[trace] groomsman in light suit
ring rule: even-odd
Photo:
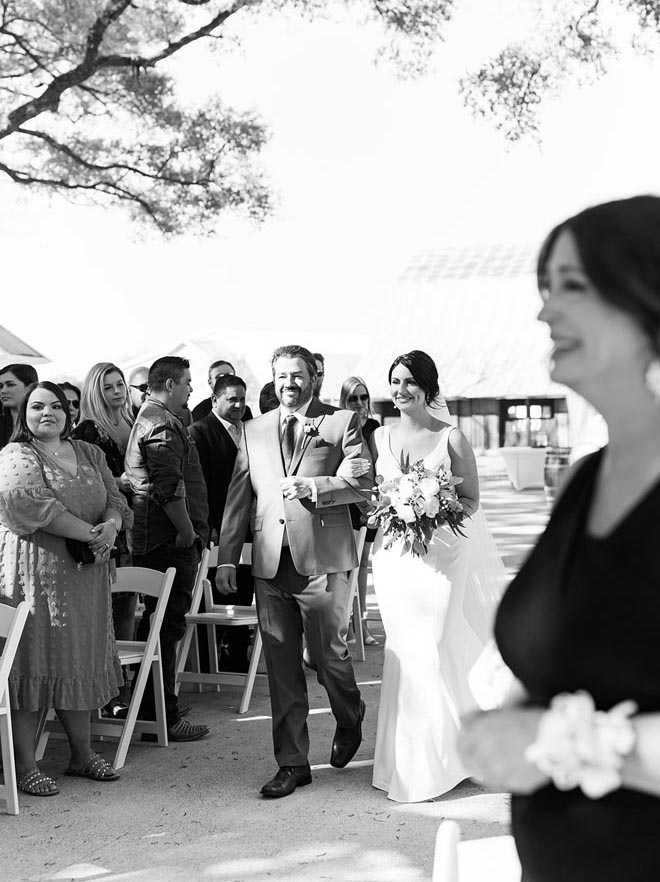
[[[370,458],[361,434],[359,417],[353,412],[338,410],[313,398],[317,367],[311,352],[297,345],[276,349],[272,359],[273,378],[280,407],[245,424],[227,499],[219,544],[218,590],[225,595],[236,591],[236,569],[254,501],[252,568],[271,696],[274,754],[280,770],[260,791],[266,797],[282,797],[311,782],[307,720],[309,707],[302,658],[303,630],[319,682],[325,687],[337,724],[329,763],[341,769],[352,759],[361,742],[365,705],[358,690],[346,642],[349,572],[358,565],[348,503],[363,501],[374,480],[373,470],[360,479],[336,477],[344,458],[361,456]]]

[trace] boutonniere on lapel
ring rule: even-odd
[[[319,428],[314,422],[308,422],[303,425],[303,432],[306,438],[312,438],[319,435]]]

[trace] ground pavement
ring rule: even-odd
[[[364,726],[364,741],[354,761],[343,771],[328,766],[334,726],[324,690],[309,676],[312,784],[284,799],[268,801],[258,795],[259,788],[276,770],[271,751],[269,705],[266,687],[257,683],[248,714],[238,716],[238,690],[185,694],[193,706],[191,720],[209,723],[212,734],[201,742],[171,745],[166,749],[136,741],[130,748],[120,782],[102,784],[61,776],[68,760],[64,744],[51,739],[41,768],[59,779],[60,795],[48,799],[21,795],[19,816],[0,815],[0,879],[4,882],[59,880],[98,880],[104,882],[321,882],[416,882],[431,878],[434,837],[441,819],[457,819],[464,839],[498,836],[508,831],[508,797],[467,781],[443,797],[415,805],[398,805],[370,786],[382,656],[383,633],[372,594],[368,600],[372,629],[381,646],[367,648],[367,660],[354,666],[368,708]],[[480,458],[483,503],[508,570],[513,572],[547,519],[543,490],[512,491],[498,455]],[[111,757],[111,747],[100,743],[99,752]]]

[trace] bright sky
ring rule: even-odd
[[[243,48],[227,57],[202,60],[190,49],[179,70],[183,93],[195,101],[216,88],[228,103],[259,110],[273,133],[262,160],[280,201],[276,215],[260,229],[235,221],[224,222],[216,239],[196,240],[191,236],[167,242],[143,238],[122,213],[46,201],[0,183],[3,211],[0,222],[6,285],[0,322],[53,359],[79,371],[98,360],[123,360],[162,341],[164,347],[214,327],[275,327],[365,330],[396,319],[378,312],[380,299],[415,253],[454,243],[537,243],[554,222],[589,203],[637,192],[660,192],[660,119],[656,111],[660,67],[649,60],[623,60],[601,84],[568,95],[547,108],[541,150],[534,144],[507,146],[486,122],[473,120],[461,106],[455,83],[463,70],[501,37],[513,0],[470,0],[439,49],[434,71],[417,80],[401,81],[387,65],[373,65],[378,42],[374,30],[348,22],[304,22],[292,17],[236,22]]]

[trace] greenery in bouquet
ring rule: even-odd
[[[387,481],[380,475],[376,477],[377,500],[375,509],[369,514],[369,526],[382,526],[385,548],[389,548],[399,539],[403,540],[402,554],[408,552],[420,557],[426,554],[436,528],[445,524],[457,535],[465,536],[461,529],[466,515],[463,507],[458,498],[455,488],[463,479],[442,468],[427,469],[422,459],[412,464],[406,460],[401,463],[402,475]]]

